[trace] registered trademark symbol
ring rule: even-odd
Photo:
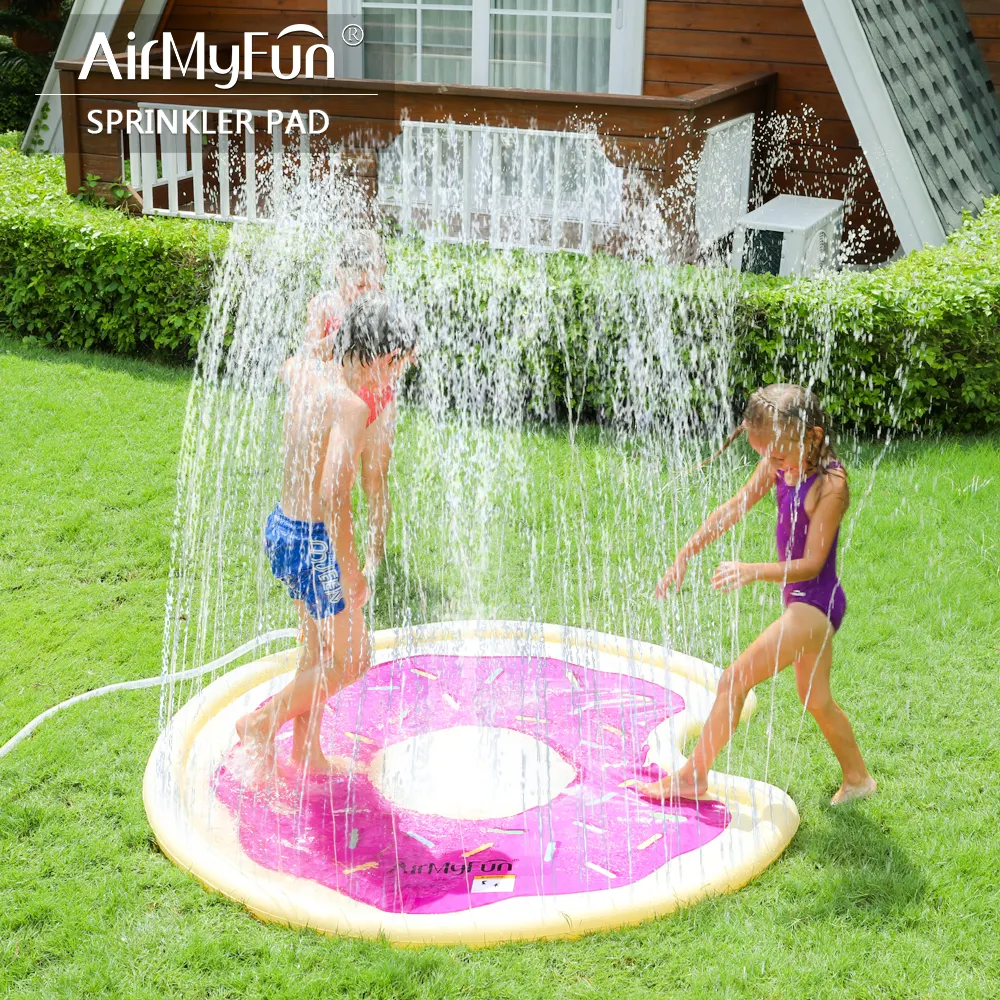
[[[351,47],[355,47],[361,44],[364,38],[364,33],[362,27],[357,24],[348,24],[343,28],[342,35],[343,42]]]

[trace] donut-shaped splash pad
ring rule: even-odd
[[[375,634],[372,671],[329,700],[324,710],[320,740],[325,753],[353,759],[350,775],[296,774],[288,764],[291,724],[278,735],[277,769],[263,780],[248,764],[234,732],[234,720],[281,689],[295,670],[297,650],[261,659],[222,676],[184,707],[162,733],[147,767],[143,792],[148,815],[163,852],[209,887],[236,899],[261,918],[347,936],[385,936],[395,942],[488,944],[511,939],[566,937],[641,921],[713,893],[738,889],[779,855],[799,824],[794,803],[777,788],[713,772],[707,799],[655,804],[638,796],[631,785],[679,766],[685,742],[700,729],[713,698],[719,671],[709,664],[659,647],[581,630],[521,623],[487,622],[434,625]]]

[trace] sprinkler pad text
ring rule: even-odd
[[[268,133],[278,126],[282,127],[284,134],[323,134],[329,126],[330,119],[327,113],[319,109],[285,112],[274,108],[263,113],[242,109],[158,109],[125,109],[92,110],[87,114],[88,134],[110,134],[118,129],[128,134],[175,134],[228,135],[249,134],[255,131],[254,119],[266,116]]]

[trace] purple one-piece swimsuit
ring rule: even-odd
[[[803,558],[810,521],[805,509],[805,499],[819,472],[794,486],[786,484],[782,471],[777,471],[776,476],[777,514],[776,537],[779,560],[787,561]],[[783,585],[783,598],[785,606],[795,602],[805,603],[815,607],[827,616],[835,630],[839,629],[845,613],[847,602],[836,571],[836,556],[839,531],[838,527],[824,565],[814,579]]]

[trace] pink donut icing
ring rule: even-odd
[[[268,782],[259,789],[241,784],[236,747],[216,773],[216,794],[237,820],[240,842],[248,857],[262,866],[309,879],[384,911],[418,914],[453,912],[517,896],[552,895],[618,888],[644,878],[673,858],[718,838],[730,821],[728,811],[719,802],[652,804],[620,785],[630,779],[652,779],[660,770],[643,767],[646,737],[659,722],[685,707],[679,694],[629,676],[589,669],[550,658],[418,655],[379,665],[326,705],[320,739],[326,752],[356,757],[358,771],[351,777],[308,776],[303,783]],[[577,778],[551,802],[502,819],[460,820],[403,809],[382,797],[367,778],[367,767],[378,749],[432,730],[468,725],[509,728],[548,744],[576,769]],[[279,736],[279,759],[289,751],[290,723]]]

